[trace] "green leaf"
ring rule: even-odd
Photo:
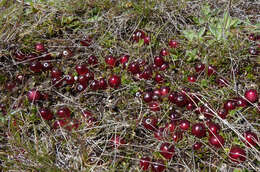
[[[201,37],[202,37],[205,32],[206,28],[204,27],[200,29],[198,33],[198,36]]]

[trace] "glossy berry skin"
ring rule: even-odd
[[[154,132],[154,137],[158,140],[163,140],[166,135],[166,132],[164,131],[166,131],[164,127],[162,127],[160,128],[155,131]]]
[[[37,43],[35,46],[35,50],[39,52],[43,52],[46,51],[46,50],[43,43]]]
[[[160,154],[167,159],[171,159],[173,156],[175,152],[174,145],[169,144],[171,143],[165,142],[167,143],[162,143],[160,147]]]
[[[169,55],[169,53],[167,49],[165,48],[161,50],[160,53],[161,56],[165,56]]]
[[[183,107],[187,105],[188,102],[187,97],[187,96],[181,93],[175,92],[174,92],[170,94],[169,93],[168,100],[175,104],[179,107]]]
[[[227,119],[226,118],[228,114],[228,111],[225,109],[223,108],[218,111],[218,116],[223,119]]]
[[[235,97],[235,102],[237,107],[247,107],[248,106],[248,102],[244,99],[240,97],[236,98]]]
[[[195,65],[195,70],[197,73],[202,72],[205,68],[205,64],[201,63],[199,63]]]
[[[65,75],[65,80],[66,84],[70,85],[74,84],[75,80],[73,76],[71,75],[73,74],[67,74],[69,75]]]
[[[86,65],[87,64],[82,64],[80,65],[76,65],[75,70],[76,68],[76,72],[79,74],[77,75],[84,75],[89,71]]]
[[[180,115],[177,111],[173,110],[175,111],[170,111],[169,116],[169,117],[172,121],[176,121],[180,119]]]
[[[245,95],[244,95],[247,100],[252,103],[254,103],[258,101],[258,95],[257,91],[253,89],[248,89],[250,90],[246,90]]]
[[[218,124],[211,122],[210,121],[207,125],[208,127],[208,131],[209,135],[215,135],[219,134],[221,128],[220,127]]]
[[[78,82],[81,84],[86,84],[84,85],[88,84],[88,80],[85,75],[80,75],[78,78]]]
[[[151,164],[151,168],[152,172],[163,172],[164,171],[166,167],[164,161],[163,160],[159,160],[155,162],[154,162]]]
[[[58,78],[52,78],[52,85],[56,87],[57,88],[61,87],[63,84],[64,79],[60,77],[56,77]]]
[[[52,69],[53,67],[51,63],[49,62],[43,62],[42,65],[43,71],[47,71]]]
[[[198,150],[204,145],[200,142],[196,142],[193,146],[193,148],[192,146],[193,150]]]
[[[99,83],[99,81],[95,80],[93,80],[90,84],[90,88],[94,91],[98,90],[100,88]]]
[[[152,97],[153,96],[152,92],[144,92],[143,95],[143,100],[147,103],[151,102],[153,100]]]
[[[203,123],[197,123],[193,125],[192,128],[192,134],[197,137],[200,138],[207,136],[206,135],[206,129]]]
[[[165,125],[165,128],[168,132],[173,133],[175,130],[176,126],[176,122],[172,121],[168,123]]]
[[[150,165],[150,163],[151,159],[148,157],[144,157],[140,159],[140,167],[143,171],[147,171]]]
[[[130,56],[128,55],[122,55],[120,58],[120,63],[122,64],[126,64],[129,60]]]
[[[250,131],[246,131],[244,134],[244,138],[247,140],[246,145],[249,147],[251,147],[250,144],[253,146],[258,146],[256,145],[260,142],[258,142],[258,138],[256,134]]]
[[[107,82],[105,78],[100,78],[99,83],[99,89],[103,90],[107,89],[108,85],[107,86]]]
[[[121,78],[119,76],[115,75],[111,75],[108,81],[109,86],[113,88],[118,88],[121,83]]]
[[[134,75],[140,73],[141,71],[140,72],[140,67],[138,63],[137,62],[133,62],[129,64],[128,67],[128,71]]]
[[[224,146],[224,142],[225,142],[222,136],[221,136],[217,134],[216,135],[212,135],[210,136],[208,141],[209,141],[210,144],[216,148],[220,148]]]
[[[30,63],[30,67],[29,67],[31,71],[35,72],[36,73],[42,72],[43,68],[42,64],[38,61],[34,61]]]
[[[53,125],[53,129],[55,129],[62,128],[68,124],[68,121],[64,119],[59,119],[61,120],[56,120]]]
[[[170,63],[166,62],[162,64],[159,68],[160,71],[164,71],[168,69],[169,68],[169,64]]]
[[[145,128],[149,130],[155,131],[157,128],[157,122],[158,122],[157,118],[150,117],[148,118],[144,118],[142,122],[142,124],[144,127]]]
[[[138,42],[139,42],[140,39],[144,39],[146,35],[142,30],[136,30],[133,35],[132,37],[133,41]]]
[[[54,78],[60,78],[62,75],[62,71],[57,68],[53,68],[51,71],[51,77]]]
[[[113,68],[114,67],[115,67],[117,59],[116,61],[116,58],[110,55],[106,57],[105,60],[106,64]]]
[[[154,80],[158,83],[163,83],[164,82],[164,78],[163,75],[162,75],[158,73],[155,75],[155,76]]]
[[[172,136],[174,142],[176,143],[183,139],[183,133],[180,131],[175,131]]]
[[[44,120],[52,120],[53,118],[53,114],[49,109],[45,108],[41,108],[39,111],[39,112],[41,116]]]
[[[81,40],[80,39],[80,43],[82,46],[89,47],[91,45],[92,39],[89,35],[88,37],[86,37]]]
[[[161,67],[165,62],[162,56],[157,56],[155,57],[154,58],[154,63],[157,67]]]
[[[150,41],[150,37],[149,36],[145,36],[143,40],[144,40],[144,44],[149,45]]]
[[[189,121],[184,119],[185,120],[181,120],[179,124],[179,127],[183,130],[188,130],[190,126],[190,122]]]
[[[92,71],[88,71],[85,75],[85,76],[87,80],[87,82],[88,82],[94,79],[94,73]]]
[[[160,93],[162,97],[163,95],[163,97],[168,95],[170,91],[170,88],[167,86],[164,86],[160,87]]]
[[[147,80],[152,78],[152,69],[149,67],[145,67],[144,70],[140,75],[140,79],[144,79]]]
[[[57,113],[56,113],[59,118],[70,118],[71,116],[71,112],[67,107],[63,107],[59,109],[58,109]]]
[[[110,143],[114,148],[118,148],[123,145],[126,144],[125,140],[119,136],[117,135],[115,136],[114,136],[110,139]]]
[[[227,111],[234,110],[236,108],[236,104],[234,100],[229,100],[224,103],[224,107]]]
[[[196,82],[197,79],[196,76],[188,76],[188,81],[192,83]]]
[[[235,146],[231,148],[229,153],[229,157],[231,161],[238,163],[241,163],[245,161],[246,159],[246,154],[245,150],[237,146]]]
[[[208,76],[210,76],[216,73],[216,67],[211,65],[209,65],[208,68],[207,72]]]
[[[94,55],[90,55],[88,58],[88,64],[90,65],[94,65],[98,64],[98,60],[96,56]]]
[[[171,48],[178,48],[179,44],[178,42],[174,40],[170,40],[168,44]]]
[[[41,94],[38,90],[32,89],[34,90],[30,90],[27,94],[28,99],[30,102],[34,102],[40,100],[41,98]]]
[[[151,102],[149,105],[150,110],[155,112],[160,111],[160,106],[158,102]]]
[[[75,130],[78,129],[79,125],[80,125],[80,121],[76,120],[78,119],[74,119],[69,121],[68,122],[65,128],[66,129],[69,131]]]

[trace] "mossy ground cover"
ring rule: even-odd
[[[259,141],[255,147],[248,147],[243,140],[244,133],[250,130],[259,137],[259,99],[245,107],[236,108],[229,111],[226,119],[219,118],[218,112],[226,101],[238,97],[244,97],[245,90],[254,89],[260,94],[260,58],[258,54],[260,50],[259,38],[251,39],[250,34],[260,35],[259,2],[233,0],[227,1],[155,0],[140,1],[130,0],[113,1],[109,0],[90,1],[78,0],[71,1],[45,0],[32,1],[28,0],[13,1],[3,0],[0,4],[0,138],[0,168],[4,171],[142,171],[139,165],[141,157],[150,157],[151,161],[149,168],[158,160],[162,160],[166,171],[260,171]],[[107,81],[112,74],[120,76],[122,82],[118,88],[109,87],[104,90],[94,90],[89,86],[82,92],[77,91],[78,83],[56,87],[52,79],[50,70],[34,73],[29,67],[32,59],[17,60],[17,52],[28,54],[34,53],[36,58],[42,63],[47,62],[62,71],[64,75],[70,74],[74,77],[79,77],[75,69],[76,65],[89,63],[89,56],[95,55],[98,61],[97,65],[88,65],[96,80],[104,77]],[[177,119],[175,131],[181,133],[181,139],[174,142],[174,132],[166,135],[163,139],[154,138],[154,132],[144,127],[144,119],[151,117],[158,119],[157,127],[162,128],[172,121],[170,114],[176,111],[180,114],[180,118],[188,120],[191,126],[196,123],[208,123],[204,113],[196,113],[196,109],[203,106],[207,107],[212,116],[210,120],[221,127],[220,135],[224,138],[225,144],[218,149],[209,144],[208,137],[198,138],[192,135],[191,128],[182,132]],[[167,95],[156,100],[160,107],[158,111],[154,111],[143,99],[143,92],[159,89],[164,86],[170,87],[171,92],[185,92],[195,96],[200,100],[194,104],[194,109],[188,109],[168,100]],[[138,63],[142,72],[153,65],[154,57],[159,55],[163,47],[170,53],[163,58],[169,66],[165,71],[153,67],[150,79],[140,79],[138,75],[133,75],[126,66],[133,63]],[[77,126],[52,128],[54,124],[59,118],[56,113],[60,107],[68,107],[71,112],[71,117],[67,125],[72,125],[76,120]],[[230,162],[229,153],[231,147],[237,145],[246,151],[246,161],[240,163]],[[119,59],[122,54],[130,55],[129,62],[125,65],[119,64],[112,68],[106,63],[105,58],[110,55]],[[174,156],[168,161],[160,152],[160,145],[165,142],[173,144],[175,149]],[[35,88],[47,97],[36,102],[29,102],[27,92]],[[142,40],[135,42],[132,37],[136,30],[141,30],[151,39],[148,45]],[[50,109],[55,117],[51,120],[45,120],[38,114],[43,107]],[[44,59],[46,52],[42,53],[35,51],[35,44],[43,43],[52,59]],[[123,139],[125,143],[117,147],[111,146],[111,139],[116,137]],[[205,70],[197,74],[194,67],[199,63],[205,64]],[[229,83],[225,86],[220,86],[216,81],[220,78],[225,78]],[[201,142],[203,146],[200,150],[194,151],[192,145],[197,142]],[[177,40],[178,48],[171,48],[168,44],[170,40]],[[209,66],[214,66],[216,70],[213,75],[207,75]],[[164,82],[155,82],[156,73],[163,76]],[[92,113],[91,120],[81,115],[86,110]],[[90,46],[81,45],[84,39],[90,39]],[[196,82],[189,82],[189,76],[196,76]],[[71,51],[71,56],[64,56],[64,50]],[[17,81],[18,74],[23,76],[22,82]],[[15,83],[14,87],[8,90],[10,83]]]

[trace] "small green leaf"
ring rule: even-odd
[[[198,35],[200,37],[202,37],[205,32],[206,28],[204,27],[200,29]]]

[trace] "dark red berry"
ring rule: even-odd
[[[235,146],[231,148],[229,153],[229,157],[231,160],[232,161],[238,163],[244,162],[246,159],[246,154],[245,150],[244,150],[241,148],[237,146]]]
[[[197,79],[196,76],[188,76],[188,81],[194,83],[192,82],[196,82]]]
[[[76,90],[79,92],[81,92],[85,90],[86,88],[86,84],[79,84],[76,86]]]
[[[196,142],[193,146],[193,150],[198,150],[202,147],[202,143],[200,142]]]
[[[110,87],[114,88],[118,88],[121,83],[121,78],[119,76],[115,75],[111,75],[108,81]]]
[[[35,46],[35,50],[39,52],[43,52],[46,51],[45,47],[43,43],[37,43]]]
[[[192,134],[197,137],[200,138],[207,136],[206,135],[206,129],[204,125],[205,124],[199,123],[197,123],[193,125],[192,128]]]
[[[53,66],[52,65],[50,62],[43,62],[42,67],[43,65],[43,70],[46,71],[51,70]]]
[[[257,146],[259,144],[257,135],[254,133],[250,131],[246,131],[244,134],[244,137],[246,140],[247,141],[246,144],[248,147],[251,147],[251,144],[253,146]]]
[[[248,50],[251,55],[255,56],[259,54],[259,52],[256,48],[252,47],[250,47],[249,50]]]
[[[170,111],[169,115],[170,119],[176,121],[180,119],[180,115],[177,111],[173,110],[174,111]]]
[[[254,35],[253,33],[249,35],[248,38],[249,40],[253,41],[257,40],[256,39],[255,33]]]
[[[121,64],[125,64],[129,61],[129,57],[131,56],[128,55],[122,55],[120,58],[120,62]]]
[[[151,168],[152,166],[151,170],[152,168],[152,172],[163,172],[164,171],[166,167],[164,161],[163,160],[159,160],[157,161],[152,163]]]
[[[150,163],[150,158],[148,157],[144,157],[140,159],[140,167],[143,171],[147,171],[149,167]]]
[[[150,37],[148,36],[146,36],[142,39],[144,40],[144,44],[149,45],[150,41]]]
[[[171,122],[166,124],[165,127],[165,128],[168,132],[173,133],[175,130],[176,126],[176,122],[175,121],[171,121]]]
[[[228,116],[228,111],[225,109],[223,108],[218,111],[218,116],[222,118],[222,119],[226,119],[227,114]]]
[[[224,141],[223,137],[217,134],[215,135],[211,135],[209,138],[209,143],[216,148],[220,148],[224,146]]]
[[[20,51],[18,51],[14,53],[15,60],[16,58],[18,61],[22,61],[25,60],[26,57],[25,54],[24,54]]]
[[[41,108],[39,111],[39,112],[41,116],[44,120],[52,120],[53,118],[53,114],[49,109],[45,108]]]
[[[85,75],[87,82],[88,82],[94,79],[94,73],[92,71],[88,71]]]
[[[60,78],[62,75],[62,71],[57,68],[53,68],[51,71],[51,77],[54,78]]]
[[[140,39],[144,39],[146,35],[142,30],[136,30],[133,35],[132,38],[135,42],[139,42]]]
[[[130,63],[128,67],[128,71],[130,72],[134,75],[140,73],[140,67],[138,63],[137,62],[134,62]]]
[[[190,122],[187,120],[185,119],[180,121],[179,126],[182,130],[188,130],[190,126]]]
[[[98,90],[99,88],[99,81],[95,80],[93,80],[90,84],[90,88],[94,91]]]
[[[195,71],[197,72],[201,72],[205,69],[205,65],[202,63],[197,63],[195,66]]]
[[[224,108],[228,111],[232,110],[236,108],[236,102],[233,100],[229,100],[224,103]]]
[[[53,125],[53,129],[63,128],[64,126],[68,124],[68,121],[64,119],[60,119],[60,120],[55,121]]]
[[[36,73],[37,73],[41,72],[43,68],[42,64],[38,61],[34,61],[30,63],[30,70]]]
[[[152,100],[152,96],[153,96],[152,92],[144,92],[143,95],[143,100],[147,103],[151,102]]]
[[[66,107],[61,107],[63,108],[58,109],[57,113],[56,113],[59,118],[70,118],[71,117],[71,113],[70,109]]]
[[[166,143],[162,143],[160,147],[160,154],[167,159],[171,159],[174,155],[175,152],[174,145],[171,144],[167,142]]]
[[[258,95],[257,91],[253,89],[248,89],[250,90],[246,90],[245,95],[244,95],[247,100],[252,103],[254,103],[258,101]]]
[[[148,67],[146,67],[142,73],[140,75],[140,79],[144,79],[147,80],[152,78],[152,70]]]
[[[96,56],[92,55],[90,55],[88,59],[88,64],[90,65],[94,65],[98,64],[98,60]]]
[[[65,78],[66,84],[70,85],[74,84],[75,80],[72,74],[67,74],[69,75],[65,75]]]
[[[248,103],[246,100],[240,97],[236,98],[235,97],[235,102],[237,107],[247,107]]]
[[[114,57],[110,55],[106,57],[105,60],[106,64],[110,66],[111,67],[115,67],[117,59]]]
[[[165,132],[165,128],[162,127],[160,128],[155,131],[154,132],[154,137],[159,140],[163,140],[166,134]]]
[[[149,105],[150,110],[155,112],[160,111],[160,106],[158,102],[151,102]]]
[[[208,68],[207,72],[208,76],[210,76],[216,73],[216,67],[211,65],[209,65]]]
[[[9,92],[13,92],[11,91],[15,88],[16,84],[14,81],[8,81],[5,85],[5,90],[6,88]]]
[[[180,131],[175,131],[172,136],[173,137],[173,141],[176,143],[183,139],[183,133]]]
[[[163,83],[164,81],[164,76],[158,73],[155,75],[155,76],[154,80],[158,83]]]
[[[73,56],[73,52],[69,49],[68,48],[62,51],[62,56],[66,58],[72,57]]]
[[[176,48],[180,45],[179,44],[178,42],[174,40],[170,40],[169,43],[168,43],[171,48]]]
[[[167,96],[169,94],[170,90],[171,89],[167,86],[163,86],[160,88],[160,92],[161,96]]]
[[[34,102],[40,100],[41,98],[41,94],[38,90],[32,89],[34,90],[30,90],[27,94],[28,99],[30,102]]]
[[[62,86],[63,84],[64,78],[58,77],[56,78],[52,78],[52,85],[58,88]]]
[[[82,65],[77,65],[75,68],[77,73],[80,75],[84,75],[89,71],[87,67],[86,68],[86,64],[80,64]]]
[[[161,56],[165,56],[169,55],[169,53],[167,49],[165,48],[161,50],[160,53]]]
[[[220,126],[218,124],[211,122],[209,122],[208,125],[208,131],[209,135],[215,135],[219,134],[220,130]]]
[[[92,39],[89,35],[88,37],[83,38],[83,40],[80,40],[80,44],[83,46],[86,46],[87,47],[91,45]]]
[[[83,84],[87,85],[88,81],[85,75],[80,75],[78,78],[78,82],[81,84]]]
[[[65,128],[69,131],[78,129],[79,125],[80,125],[80,121],[76,120],[78,119],[74,119],[69,121],[68,122]]]
[[[158,122],[157,118],[150,117],[148,118],[144,118],[142,124],[146,129],[155,131],[157,128],[157,122]]]
[[[161,56],[158,56],[154,57],[154,64],[158,67],[160,67],[165,63],[163,57]]]

